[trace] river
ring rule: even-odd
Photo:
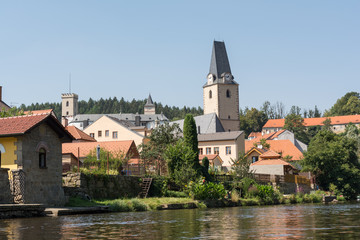
[[[360,239],[360,203],[352,204],[308,204],[223,208],[215,209],[198,209],[121,213],[116,213],[36,218],[8,219],[0,220],[0,239],[31,239],[35,240],[44,239]]]

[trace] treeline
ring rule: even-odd
[[[127,101],[122,98],[119,101],[116,97],[105,99],[101,98],[98,100],[93,100],[91,97],[88,101],[82,100],[78,102],[78,108],[79,114],[100,114],[123,113],[135,113],[144,114],[144,106],[146,103],[146,99],[142,100],[137,100]],[[181,108],[173,106],[171,107],[167,105],[164,106],[160,103],[155,102],[156,112],[157,114],[163,113],[168,119],[172,120],[176,120],[185,118],[185,115],[189,113],[195,116],[203,114],[203,109],[200,107],[196,108],[194,107],[190,108],[185,106]],[[23,104],[18,108],[27,111],[49,109],[53,109],[56,115],[60,120],[61,116],[61,103],[51,103],[48,102],[44,103],[38,103],[27,106]]]

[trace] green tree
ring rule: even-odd
[[[156,164],[155,160],[159,162],[158,172],[160,175],[160,169],[166,166],[165,157],[164,155],[166,150],[169,145],[174,145],[179,140],[179,136],[181,132],[178,124],[171,124],[166,123],[161,125],[154,129],[149,137],[149,141],[145,144],[141,144],[139,147],[140,151],[140,156],[145,162],[145,164]]]
[[[356,114],[360,114],[360,94],[357,92],[349,92],[344,95],[344,96],[337,100],[337,102],[329,109],[331,110],[326,111],[324,115],[327,117],[332,116],[351,115]]]
[[[250,171],[250,169],[251,161],[248,160],[246,155],[243,153],[241,151],[236,159],[231,159],[232,165],[231,170],[232,168],[232,174],[235,179],[235,180],[239,181],[244,178],[253,178],[253,171]]]
[[[193,165],[195,170],[200,173],[201,169],[199,161],[198,146],[197,132],[195,120],[191,114],[187,114],[184,120],[183,133],[184,139],[184,143],[188,146],[189,146],[193,153],[195,153],[193,161],[195,165]]]
[[[304,125],[304,120],[301,116],[301,115],[294,114],[290,114],[285,117],[285,122],[284,129],[286,129],[294,133],[296,139],[297,139],[306,144],[308,144],[310,140],[306,132],[306,129]]]
[[[266,114],[262,111],[255,108],[251,108],[249,111],[246,107],[244,111],[240,110],[240,129],[244,131],[245,133],[245,137],[247,138],[250,133],[253,132],[260,132],[265,124],[268,120],[268,118]]]
[[[18,108],[12,108],[8,110],[2,109],[0,112],[0,118],[4,118],[8,117],[17,116],[24,115],[24,112],[21,110],[16,109]]]
[[[309,171],[315,174],[317,184],[322,188],[329,191],[330,184],[334,184],[340,192],[342,192],[346,198],[351,199],[355,198],[360,192],[360,165],[356,154],[357,150],[356,141],[345,136],[337,135],[331,131],[321,130],[311,141],[302,161],[303,171]]]

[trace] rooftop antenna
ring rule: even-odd
[[[69,93],[71,93],[71,73],[69,73]]]

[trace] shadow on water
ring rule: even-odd
[[[164,211],[102,214],[39,218],[32,218],[0,220],[0,239],[126,239],[250,239],[318,239],[337,238],[358,239],[360,235],[360,204],[336,204],[332,205],[314,204],[306,204],[302,205],[289,205],[211,209],[199,210],[200,209]]]

